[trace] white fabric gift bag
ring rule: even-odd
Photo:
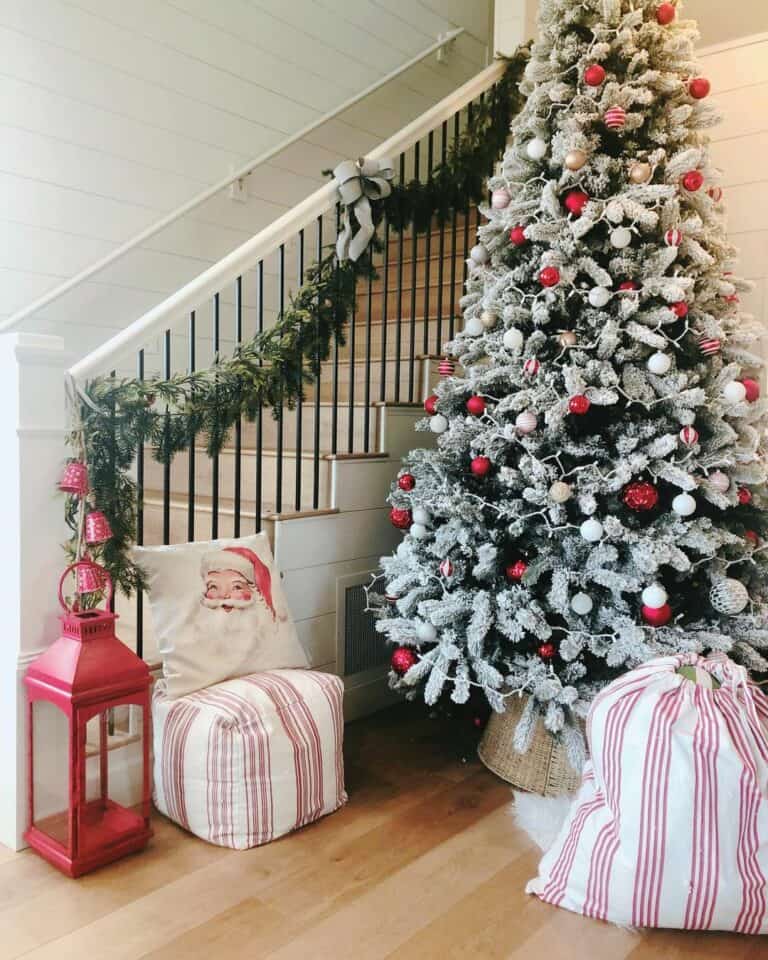
[[[768,698],[747,676],[746,671],[721,654],[705,659],[693,654],[652,660],[613,682],[594,699],[586,725],[591,759],[585,766],[582,783],[556,842],[541,860],[538,875],[526,888],[545,901],[588,916],[626,925],[768,933]],[[720,688],[710,689],[681,675],[678,670],[687,666],[716,678]]]

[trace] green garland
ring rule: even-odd
[[[370,252],[356,261],[339,262],[332,251],[306,271],[306,280],[274,326],[238,347],[231,358],[219,359],[207,371],[147,381],[132,378],[98,377],[81,387],[76,405],[79,422],[68,438],[75,459],[87,461],[90,484],[89,503],[105,513],[114,536],[103,545],[88,548],[89,556],[108,570],[116,587],[128,595],[144,586],[141,570],[132,561],[130,552],[137,535],[137,485],[130,473],[139,449],[149,443],[158,462],[167,464],[203,437],[210,458],[220,453],[236,423],[243,419],[253,422],[261,408],[292,409],[327,358],[337,337],[341,344],[354,305],[357,279],[375,276]],[[442,223],[456,210],[485,199],[487,174],[503,151],[512,118],[522,105],[518,87],[529,53],[529,45],[521,46],[510,61],[493,94],[475,111],[472,120],[426,183],[411,182],[397,186],[376,208],[377,221],[384,217],[398,233],[412,225],[423,231],[434,217]],[[67,495],[65,513],[72,536],[65,548],[71,560],[77,557],[80,546],[81,501],[76,495]]]

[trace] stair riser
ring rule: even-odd
[[[418,285],[413,295],[411,278],[407,276],[404,280],[401,296],[397,296],[397,288],[390,286],[386,304],[386,316],[384,312],[384,297],[383,292],[371,294],[371,315],[373,319],[380,322],[384,317],[391,321],[399,317],[418,318],[437,315],[439,287],[436,283],[431,283],[428,289]],[[357,305],[357,326],[364,328],[368,312],[368,300],[367,291],[362,290],[358,292]],[[442,286],[443,294],[441,304],[441,312],[444,317],[449,315],[451,304],[451,288],[448,276]],[[459,270],[454,288],[453,304],[454,314],[459,313],[459,302],[463,292],[463,277]]]
[[[158,545],[163,543],[163,512],[161,504],[145,504],[144,517],[144,545]],[[170,506],[170,528],[169,543],[188,543],[188,512],[185,506]],[[194,540],[204,540],[212,538],[212,513],[202,508],[196,508],[195,513]],[[234,517],[232,513],[219,512],[217,538],[231,538],[235,536]],[[244,536],[255,532],[255,520],[253,516],[241,515],[240,536]]]
[[[301,414],[301,449],[307,452],[314,452],[315,409],[311,403],[304,402]],[[320,407],[318,420],[320,440],[319,448],[323,451],[330,451],[332,447],[333,409],[327,404]],[[284,410],[283,423],[283,444],[285,449],[297,449],[298,410]],[[262,418],[261,443],[263,449],[273,449],[277,447],[278,424],[271,415],[271,411],[265,411]],[[354,431],[354,450],[363,450],[365,437],[365,406],[359,405],[354,408],[352,420]],[[336,429],[339,443],[343,439],[346,448],[350,418],[348,406],[340,404],[338,409]],[[257,424],[244,422],[242,428],[242,447],[254,449],[258,443],[259,430]],[[369,438],[376,437],[375,428],[377,413],[376,408],[369,406]],[[234,437],[230,442],[229,446],[234,445]]]

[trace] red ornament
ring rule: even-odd
[[[449,577],[453,574],[454,570],[454,566],[449,558],[445,558],[439,566],[439,571],[441,575],[445,578]]]
[[[633,280],[627,280],[620,283],[618,289],[621,291],[636,291],[639,289],[639,285]]]
[[[409,473],[405,473],[398,477],[397,483],[399,488],[404,491],[409,492],[414,489],[416,482],[414,476]]]
[[[710,81],[704,77],[698,77],[690,80],[688,87],[690,95],[695,99],[702,99],[708,96],[711,88]]]
[[[469,413],[474,416],[480,416],[486,411],[486,405],[484,399],[479,396],[471,396],[466,403],[466,408]]]
[[[29,765],[30,824],[24,835],[26,843],[68,876],[76,877],[145,847],[153,833],[150,826],[150,675],[148,666],[115,636],[115,615],[104,608],[78,612],[68,607],[63,599],[63,582],[68,573],[95,566],[88,560],[68,567],[59,583],[59,598],[63,611],[61,636],[29,666],[25,677],[30,723],[28,739],[32,753]],[[122,806],[109,795],[114,780],[109,779],[108,720],[112,709],[131,706],[140,715],[142,771],[138,781],[141,785],[141,802],[135,807]],[[34,791],[35,746],[43,735],[46,742],[66,743],[67,756],[61,767],[66,780],[59,785],[51,784],[49,796],[67,796],[66,809],[38,809],[39,795]],[[94,765],[85,763],[86,732],[94,717],[98,732]],[[106,571],[98,567],[98,578],[111,598],[112,584]],[[38,734],[34,729],[49,704],[58,708],[45,714],[47,726]],[[86,783],[86,771],[96,770],[97,784]],[[48,730],[48,723],[57,723],[59,730]]]
[[[575,395],[569,399],[569,412],[576,415],[583,415],[587,413],[591,407],[591,403],[588,397],[582,394],[583,395]]]
[[[505,574],[507,579],[513,582],[520,582],[528,569],[527,561],[519,559],[511,564],[510,564],[505,567]]]
[[[102,592],[105,586],[105,581],[102,575],[102,568],[98,565],[89,561],[83,561],[76,565],[75,575],[76,573],[77,594],[82,595]]]
[[[391,659],[391,667],[396,674],[402,676],[415,665],[417,661],[417,657],[414,651],[407,647],[399,647],[394,650]]]
[[[492,465],[490,459],[484,456],[477,456],[472,459],[470,465],[471,472],[477,477],[485,477],[489,472]]]
[[[510,230],[509,237],[512,244],[519,247],[524,245],[528,242],[525,233],[524,227],[521,225],[517,225]]]
[[[444,358],[440,360],[438,367],[438,371],[440,375],[445,377],[452,376],[455,371],[455,361],[450,358]]]
[[[539,275],[540,284],[545,287],[552,287],[556,285],[560,282],[560,271],[555,267],[549,266],[542,269]]]
[[[584,81],[587,85],[595,87],[599,86],[604,82],[606,75],[605,69],[599,64],[594,64],[588,67],[587,67],[584,73]]]
[[[107,542],[112,536],[112,532],[108,521],[106,517],[101,511],[95,510],[87,514],[85,518],[85,540],[88,545],[97,545]]]
[[[739,504],[744,505],[751,503],[752,499],[752,493],[748,488],[744,487],[739,487],[737,493],[737,497]]]
[[[88,472],[85,464],[77,461],[72,461],[66,465],[59,483],[59,489],[63,492],[81,496],[85,495],[88,491]]]
[[[690,192],[696,192],[701,188],[704,182],[704,175],[698,170],[690,170],[682,177],[682,184],[685,189]]]
[[[664,241],[667,246],[672,247],[678,247],[682,242],[683,237],[681,231],[677,228],[666,231],[664,237]]]
[[[711,356],[720,352],[721,348],[721,341],[716,338],[702,337],[698,343],[700,352],[705,356]]]
[[[686,317],[689,311],[688,305],[683,300],[670,305],[670,309],[680,320]]]
[[[719,203],[722,199],[723,195],[723,191],[721,187],[715,186],[710,188],[707,192],[709,196],[715,203]]]
[[[687,426],[682,428],[679,434],[680,439],[686,446],[693,446],[699,441],[699,433],[693,426]]]
[[[665,604],[661,607],[656,608],[645,605],[641,606],[641,614],[646,623],[651,626],[658,627],[666,625],[672,619],[672,611],[669,604]]]
[[[755,531],[751,530],[746,530],[744,533],[744,538],[750,542],[754,546],[759,545],[759,536]]]
[[[628,508],[636,512],[643,512],[651,510],[657,505],[659,497],[658,491],[654,485],[648,482],[632,482],[625,487],[621,497],[623,501]]]
[[[428,414],[433,415],[437,412],[438,396],[436,395],[430,395],[424,402],[424,406],[425,410]]]
[[[626,121],[626,112],[621,106],[614,106],[607,110],[604,115],[604,121],[606,126],[610,129],[618,130],[624,128]]]
[[[557,652],[554,644],[550,643],[544,643],[538,646],[537,652],[539,657],[544,660],[551,660],[555,657]]]
[[[523,365],[523,371],[526,376],[534,376],[539,372],[541,364],[539,360],[534,357],[526,360]]]
[[[589,196],[584,192],[580,190],[571,190],[566,196],[563,203],[570,213],[576,216],[580,216],[585,206],[589,201]]]
[[[663,26],[669,25],[674,20],[676,15],[675,6],[669,2],[661,3],[656,12],[656,18],[658,23]]]
[[[393,507],[390,511],[389,516],[391,522],[397,529],[408,529],[412,523],[412,515],[410,510]]]
[[[756,401],[760,396],[760,385],[756,380],[749,378],[745,378],[740,381],[744,386],[746,390],[746,400],[751,403]]]

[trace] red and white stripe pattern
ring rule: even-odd
[[[542,858],[538,876],[526,888],[547,902],[611,922],[636,926],[768,933],[768,697],[747,679],[746,671],[720,653],[706,659],[688,654],[652,660],[618,679],[594,699],[588,719],[587,732],[591,756],[570,813],[555,844]],[[720,681],[717,690],[690,681],[676,671],[689,664]]]
[[[445,377],[452,376],[455,371],[455,367],[456,365],[454,360],[450,358],[444,357],[439,361],[438,369],[439,375]]]
[[[669,247],[678,247],[681,245],[683,237],[681,231],[678,229],[674,228],[666,231],[664,238],[665,244]]]
[[[155,804],[161,812],[204,840],[223,846],[241,850],[267,842],[334,811],[346,801],[343,761],[343,684],[339,677],[306,670],[274,670],[230,680],[174,700],[167,699],[161,680],[153,697]]]
[[[610,129],[621,129],[625,126],[626,120],[626,112],[621,106],[615,106],[608,109],[604,115],[604,121],[606,126]]]
[[[720,352],[721,348],[721,341],[716,338],[703,337],[699,340],[698,344],[700,352],[705,356],[711,356]]]

